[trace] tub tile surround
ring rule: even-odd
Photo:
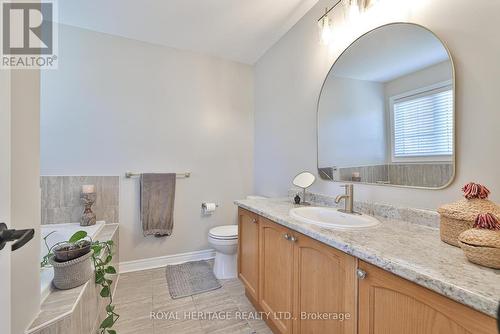
[[[106,300],[99,295],[100,287],[96,285],[91,278],[90,281],[81,286],[67,290],[58,290],[54,288],[41,305],[40,312],[25,334],[54,334],[61,333],[82,334],[95,333],[104,317],[105,311]],[[110,224],[103,227],[96,239],[101,241],[108,240],[113,240],[114,244],[114,255],[111,264],[118,269],[119,257],[119,224]],[[112,289],[116,289],[117,283],[119,279],[119,275],[115,276]]]
[[[71,223],[79,222],[83,211],[83,206],[80,199],[81,189],[82,185],[92,184],[96,186],[97,197],[96,202],[92,207],[93,212],[96,213],[97,220],[103,220],[109,223],[119,223],[119,176],[41,176],[40,180],[41,186],[41,224],[48,224]]]
[[[299,206],[292,203],[289,198],[272,199],[238,200],[235,204],[289,228],[402,277],[493,317],[497,316],[497,309],[500,298],[500,271],[486,268],[468,262],[461,249],[440,241],[439,230],[434,223],[425,224],[425,220],[429,217],[433,220],[437,218],[432,211],[403,209],[382,205],[357,204],[357,209],[364,212],[371,212],[383,222],[379,226],[365,230],[347,231],[328,229],[300,222],[290,217],[289,210]],[[328,202],[330,197],[311,195],[310,201],[319,205],[326,205],[321,200]],[[413,222],[403,221],[406,219],[413,220]],[[319,204],[312,199],[319,199]]]

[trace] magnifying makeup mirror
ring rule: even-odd
[[[302,172],[295,176],[293,180],[293,185],[298,186],[296,187],[302,188],[303,192],[303,200],[302,204],[305,205],[309,205],[311,204],[306,201],[306,189],[312,185],[315,181],[316,178],[312,173],[308,172]]]

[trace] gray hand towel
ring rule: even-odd
[[[153,235],[160,237],[171,235],[173,227],[173,216],[175,195],[176,173],[158,174],[147,173],[141,175],[140,182],[140,200],[141,220],[144,236]]]

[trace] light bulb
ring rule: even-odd
[[[348,20],[355,20],[359,17],[361,13],[360,12],[359,0],[345,0],[343,1],[344,11],[344,17]]]
[[[320,34],[320,38],[321,44],[325,45],[326,46],[330,44],[332,36],[332,28],[331,26],[329,17],[326,15],[320,20],[319,24]]]
[[[379,0],[365,0],[362,10],[365,11],[372,7],[376,5],[381,1]]]
[[[358,5],[357,1],[352,1],[349,7],[348,11],[348,15],[350,20],[356,20],[360,15],[360,9]]]

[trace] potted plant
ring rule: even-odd
[[[66,242],[60,243],[53,249],[54,256],[54,260],[58,262],[64,262],[72,260],[80,257],[90,252],[91,250],[91,240],[81,239],[76,241],[70,238],[70,240]],[[78,238],[79,236],[75,234],[71,238]]]
[[[63,289],[68,289],[76,287],[85,283],[90,279],[93,270],[95,277],[95,283],[101,286],[100,296],[109,299],[106,309],[107,316],[102,322],[100,326],[100,334],[117,334],[112,328],[120,316],[114,312],[114,308],[111,290],[112,281],[107,274],[116,274],[116,270],[110,263],[113,257],[112,249],[114,241],[110,240],[104,242],[98,241],[93,241],[91,237],[84,231],[79,231],[71,236],[69,240],[57,243],[50,248],[46,240],[53,232],[44,237],[44,242],[47,248],[47,254],[42,258],[41,267],[52,265],[54,269],[54,278],[53,283],[56,288]]]

